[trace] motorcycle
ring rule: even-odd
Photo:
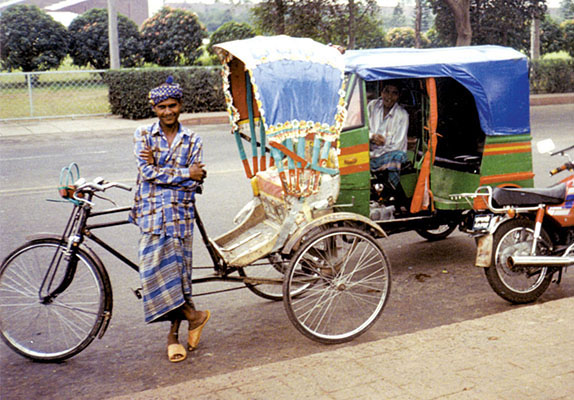
[[[463,198],[472,203],[473,207],[461,225],[461,229],[475,237],[477,242],[476,266],[484,267],[487,279],[492,289],[501,297],[509,302],[519,304],[533,302],[543,294],[552,282],[553,276],[557,274],[556,284],[560,284],[564,270],[568,267],[574,265],[574,173],[551,187],[545,188],[526,188],[481,186],[473,193],[464,193],[451,196],[456,199]],[[555,145],[550,138],[538,143],[539,152],[567,157],[568,161],[550,171],[551,177],[563,171],[574,171],[574,163],[567,151],[574,149],[574,145],[554,152]]]

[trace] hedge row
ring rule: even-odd
[[[225,101],[221,81],[221,69],[209,67],[191,67],[189,68],[172,68],[111,70],[105,74],[104,78],[109,87],[109,100],[112,113],[130,119],[140,119],[154,116],[147,98],[150,89],[164,83],[169,75],[173,76],[174,82],[180,84],[183,90],[183,113],[218,111],[225,110]]]
[[[544,93],[565,93],[574,92],[574,59],[549,59],[547,60],[535,60],[531,62],[530,71],[530,85],[531,93],[535,94]]]
[[[187,68],[135,69],[111,70],[103,76],[109,87],[109,100],[112,113],[131,119],[139,119],[153,117],[154,115],[148,102],[147,96],[150,89],[164,82],[169,75],[174,76],[174,81],[182,86],[184,92],[183,113],[220,111],[225,110],[225,102],[221,82],[220,69],[211,67],[191,67]],[[536,60],[531,63],[530,78],[532,93],[559,93],[574,92],[574,59],[551,59],[549,60]]]

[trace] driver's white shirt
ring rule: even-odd
[[[409,116],[407,111],[397,103],[393,106],[388,114],[384,118],[383,105],[383,100],[380,98],[371,101],[368,105],[369,125],[370,131],[369,136],[371,137],[375,134],[381,134],[385,139],[385,144],[381,146],[372,144],[370,146],[370,157],[374,158],[379,157],[384,154],[396,150],[406,152],[407,148],[407,136],[409,121]]]

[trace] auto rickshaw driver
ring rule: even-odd
[[[398,102],[402,88],[401,82],[397,80],[384,81],[379,98],[371,101],[368,105],[369,125],[370,170],[375,177],[375,182],[383,185],[384,193],[393,197],[395,209],[399,213],[407,213],[409,208],[409,202],[400,182],[400,167],[407,162],[407,135],[409,124],[409,114]],[[378,201],[381,195],[376,188],[372,188],[371,200]]]

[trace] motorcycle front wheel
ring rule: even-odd
[[[531,266],[525,267],[508,265],[507,261],[510,256],[526,256],[530,255],[534,234],[534,222],[526,219],[514,219],[500,226],[493,235],[493,259],[490,267],[484,270],[488,281],[493,290],[502,298],[512,303],[519,304],[533,302],[545,292],[551,282],[552,276],[551,270],[547,267]],[[540,256],[545,253],[551,242],[546,232],[542,229],[535,253]]]

